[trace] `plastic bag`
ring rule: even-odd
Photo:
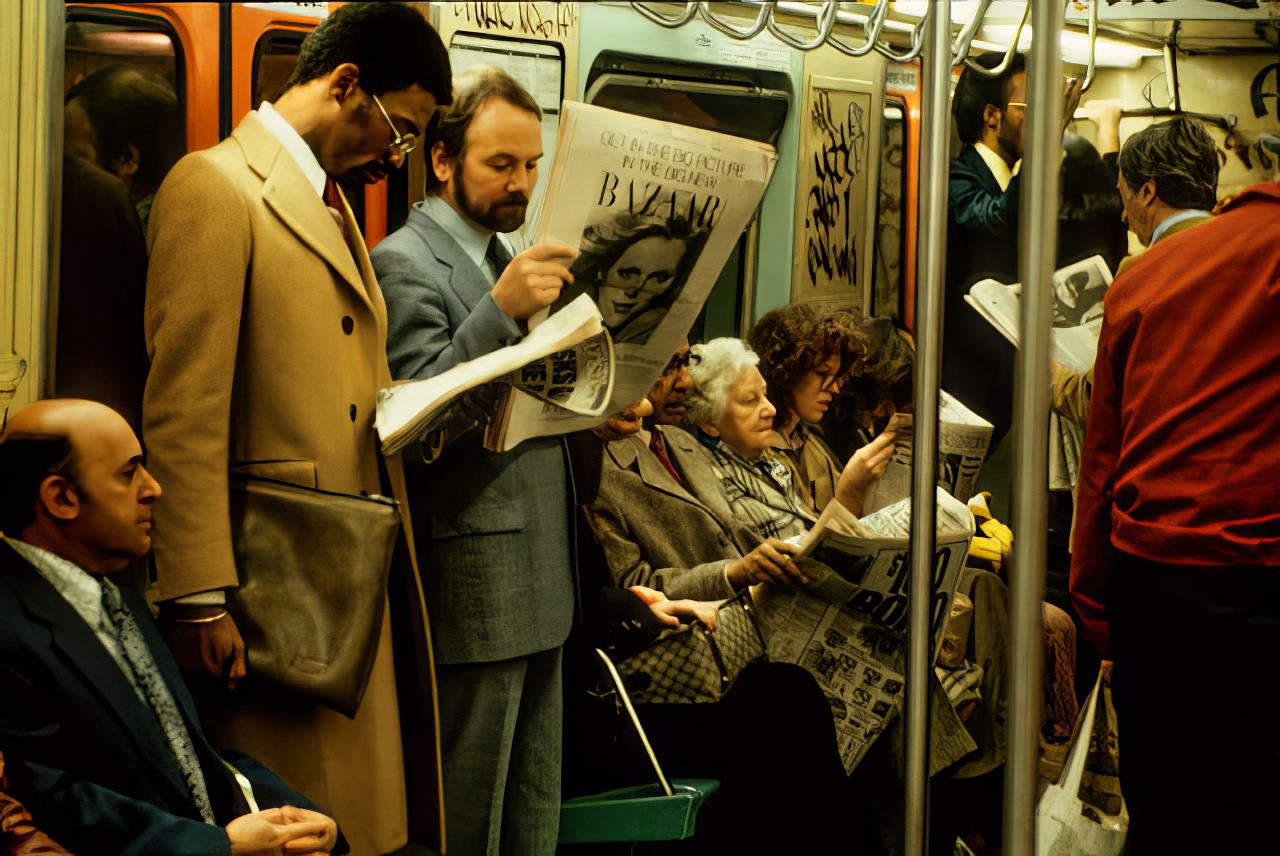
[[[1099,675],[1094,687],[1080,712],[1070,750],[1060,779],[1049,786],[1039,801],[1037,809],[1037,855],[1043,856],[1119,856],[1123,852],[1128,823],[1128,816],[1121,799],[1117,814],[1109,814],[1081,799],[1081,783],[1088,766],[1113,766],[1118,751],[1115,744],[1114,709],[1109,703],[1109,688],[1104,682],[1104,669]],[[1091,745],[1095,763],[1089,764]]]

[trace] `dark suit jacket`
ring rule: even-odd
[[[563,442],[557,438],[530,439],[507,453],[491,453],[482,448],[478,431],[446,448],[439,460],[410,470],[415,496],[415,527],[438,663],[492,662],[552,649],[566,641],[573,618],[574,584],[570,523],[571,493]],[[519,340],[522,331],[493,301],[487,279],[451,236],[417,205],[410,211],[406,224],[379,244],[370,255],[388,307],[388,359],[395,379],[425,379]]]
[[[314,808],[312,803],[248,756],[216,752],[205,736],[183,681],[141,598],[122,590],[168,687],[182,713],[204,774],[218,827],[203,823],[162,729],[152,711],[141,702],[124,674],[87,624],[46,579],[7,544],[0,542],[0,735],[0,743],[14,793],[20,795],[38,825],[73,852],[125,854],[229,854],[229,842],[221,826],[250,810],[223,758],[251,780],[260,808],[290,804]]]
[[[1018,205],[1020,178],[1016,175],[1003,193],[977,149],[968,144],[950,164],[947,274],[944,311],[942,387],[995,426],[992,448],[1007,431],[1011,421],[1014,348],[963,300],[973,282],[987,278],[1013,283],[1017,278]]]

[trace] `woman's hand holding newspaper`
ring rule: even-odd
[[[836,489],[836,499],[857,517],[861,515],[865,496],[868,488],[884,474],[894,450],[895,434],[886,430],[870,443],[859,449],[852,455],[841,474]]]

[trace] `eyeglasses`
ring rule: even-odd
[[[1006,103],[1006,107],[1016,107],[1021,109],[1025,111],[1028,106],[1026,102],[1016,101],[1011,101]]]
[[[687,351],[672,356],[663,371],[664,376],[678,371],[688,366],[695,361],[694,355]]]
[[[396,127],[377,96],[370,93],[372,99],[379,109],[391,128],[394,137],[387,148],[389,152],[394,151],[406,157],[416,148],[417,143],[416,136],[411,133],[402,135]]]

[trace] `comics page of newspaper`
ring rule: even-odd
[[[1057,270],[1052,277],[1053,298],[1053,335],[1055,359],[1074,371],[1086,371],[1093,367],[1102,320],[1103,299],[1112,282],[1110,270],[1099,254]],[[1006,285],[995,280],[982,280],[971,287],[965,300],[1016,347],[1019,343],[1021,285]]]
[[[990,445],[993,426],[945,391],[940,391],[938,447],[938,485],[955,497],[971,497],[975,492],[978,476]],[[896,432],[894,452],[883,476],[871,486],[864,501],[863,514],[869,514],[910,495],[913,451],[913,416],[908,413],[898,413],[892,417],[887,429]]]
[[[571,304],[516,344],[460,364],[432,378],[388,387],[379,392],[375,422],[385,454],[392,454],[448,416],[448,411],[465,393],[491,381],[521,378],[531,390],[539,390],[559,411],[570,406],[592,416],[606,413],[613,373],[610,345],[595,304],[586,297]],[[558,380],[537,381],[540,370],[549,368],[561,367]]]
[[[558,241],[580,250],[572,266],[574,280],[552,307],[551,319],[582,294],[595,302],[615,344],[616,378],[606,415],[619,411],[644,396],[694,323],[722,269],[757,208],[777,160],[776,150],[768,144],[574,102],[566,102],[554,161],[534,242]],[[571,416],[531,396],[513,396],[506,449],[513,439],[563,433],[597,426],[603,419]]]
[[[903,644],[907,629],[910,498],[859,520],[832,502],[799,546],[802,569],[813,582],[803,590],[784,590],[764,585],[753,591],[771,659],[800,664],[815,676],[832,705],[841,756],[850,772],[900,708],[902,695]],[[971,512],[963,504],[938,488],[937,533],[938,548],[934,563],[932,626],[936,649],[943,628],[975,526]],[[973,749],[962,728],[952,728],[953,708],[934,712],[943,740],[934,742],[934,759],[944,767]]]

